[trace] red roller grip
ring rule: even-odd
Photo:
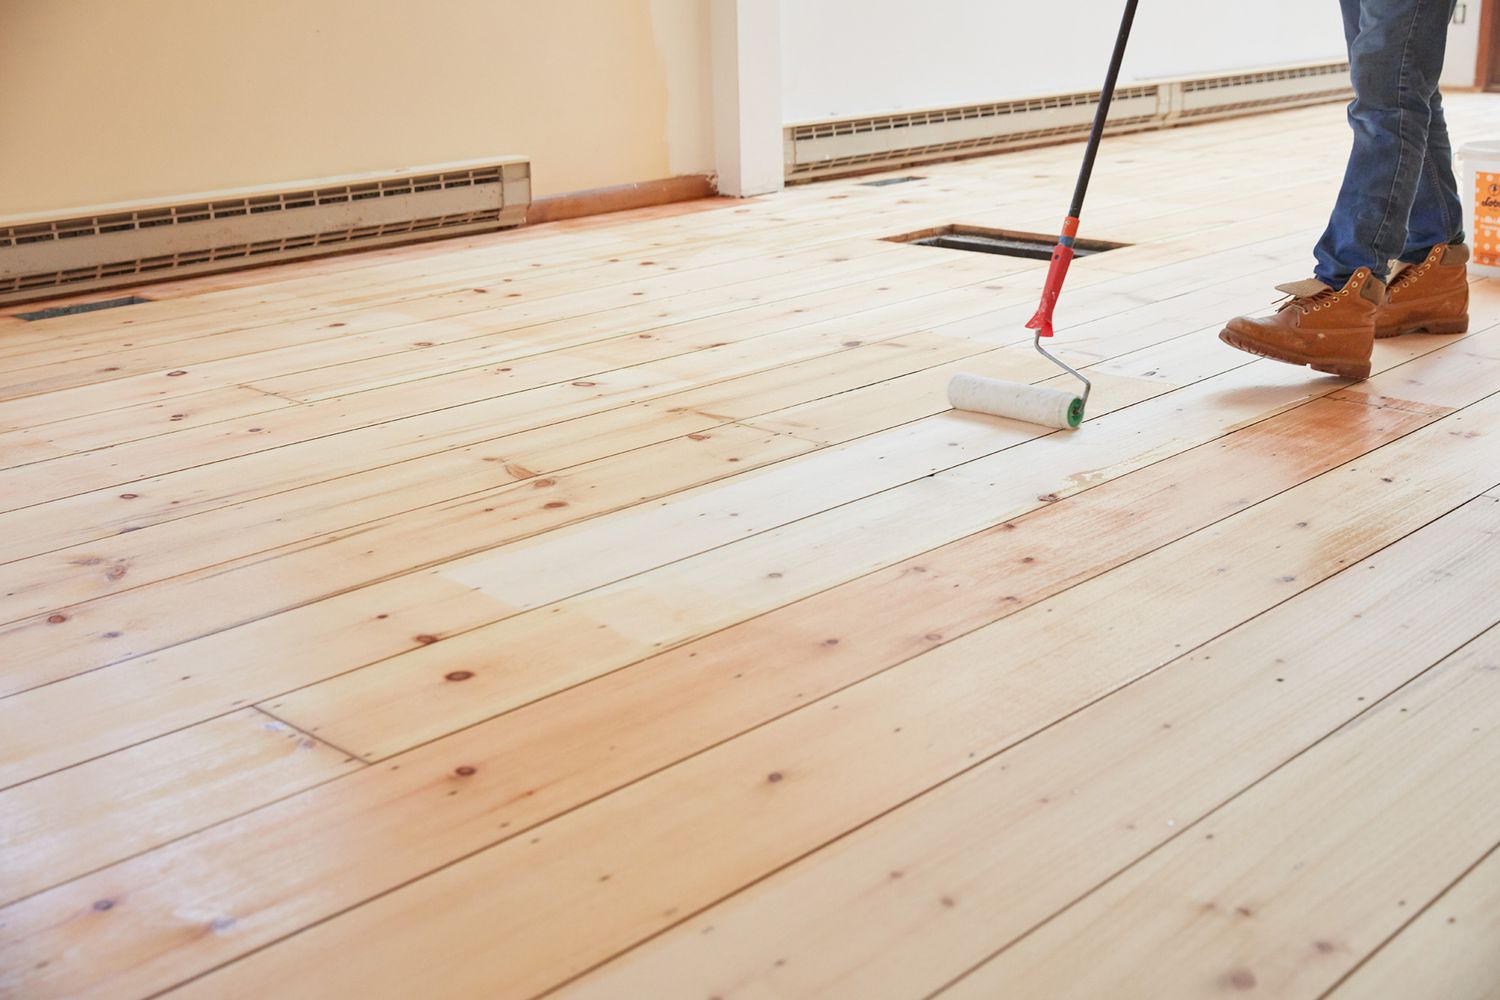
[[[1059,245],[1054,249],[1051,259],[1051,264],[1046,280],[1038,309],[1030,321],[1026,324],[1027,328],[1037,330],[1042,337],[1050,337],[1054,336],[1052,316],[1055,304],[1060,292],[1074,252],[1072,248]]]
[[[1053,337],[1053,311],[1065,280],[1070,263],[1074,256],[1074,250],[1071,244],[1079,224],[1079,219],[1069,216],[1064,222],[1060,239],[1052,254],[1050,265],[1037,311],[1026,325],[1029,329],[1037,330],[1040,337]]]

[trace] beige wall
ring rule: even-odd
[[[709,94],[707,0],[0,0],[0,215],[40,212],[505,154],[530,156],[536,196],[711,171],[713,157]]]

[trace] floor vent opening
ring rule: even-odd
[[[1056,235],[1040,234],[961,225],[946,225],[890,238],[886,241],[953,250],[985,253],[1039,260],[1049,260],[1057,241]],[[1130,244],[1079,238],[1075,243],[1075,256],[1082,257],[1126,247]]]
[[[922,176],[909,175],[900,177],[888,178],[864,182],[860,182],[860,186],[881,187],[907,183],[916,181],[925,180]]]
[[[149,302],[154,300],[141,296],[134,295],[122,297],[50,308],[15,314],[16,318],[27,321],[35,321],[49,319],[67,315],[79,314]]]

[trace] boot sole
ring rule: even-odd
[[[1370,360],[1354,362],[1332,359],[1312,358],[1296,355],[1265,346],[1236,334],[1226,328],[1219,335],[1221,341],[1243,352],[1299,366],[1306,366],[1317,371],[1356,381],[1368,378],[1372,368]]]
[[[1414,321],[1394,328],[1378,329],[1375,334],[1377,339],[1388,339],[1393,337],[1417,334],[1452,335],[1465,334],[1469,328],[1469,317],[1465,316],[1442,320]]]

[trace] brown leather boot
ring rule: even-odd
[[[1469,294],[1466,265],[1469,259],[1469,249],[1463,244],[1438,244],[1420,265],[1400,264],[1392,273],[1385,304],[1376,312],[1376,338],[1384,338],[1414,333],[1459,334],[1467,332],[1469,323],[1467,311]]]
[[[1276,287],[1290,296],[1272,316],[1262,318],[1240,317],[1231,319],[1219,338],[1231,346],[1247,352],[1347,378],[1364,379],[1370,374],[1377,311],[1384,298],[1384,285],[1366,268],[1358,268],[1341,290],[1334,290],[1313,278]]]

